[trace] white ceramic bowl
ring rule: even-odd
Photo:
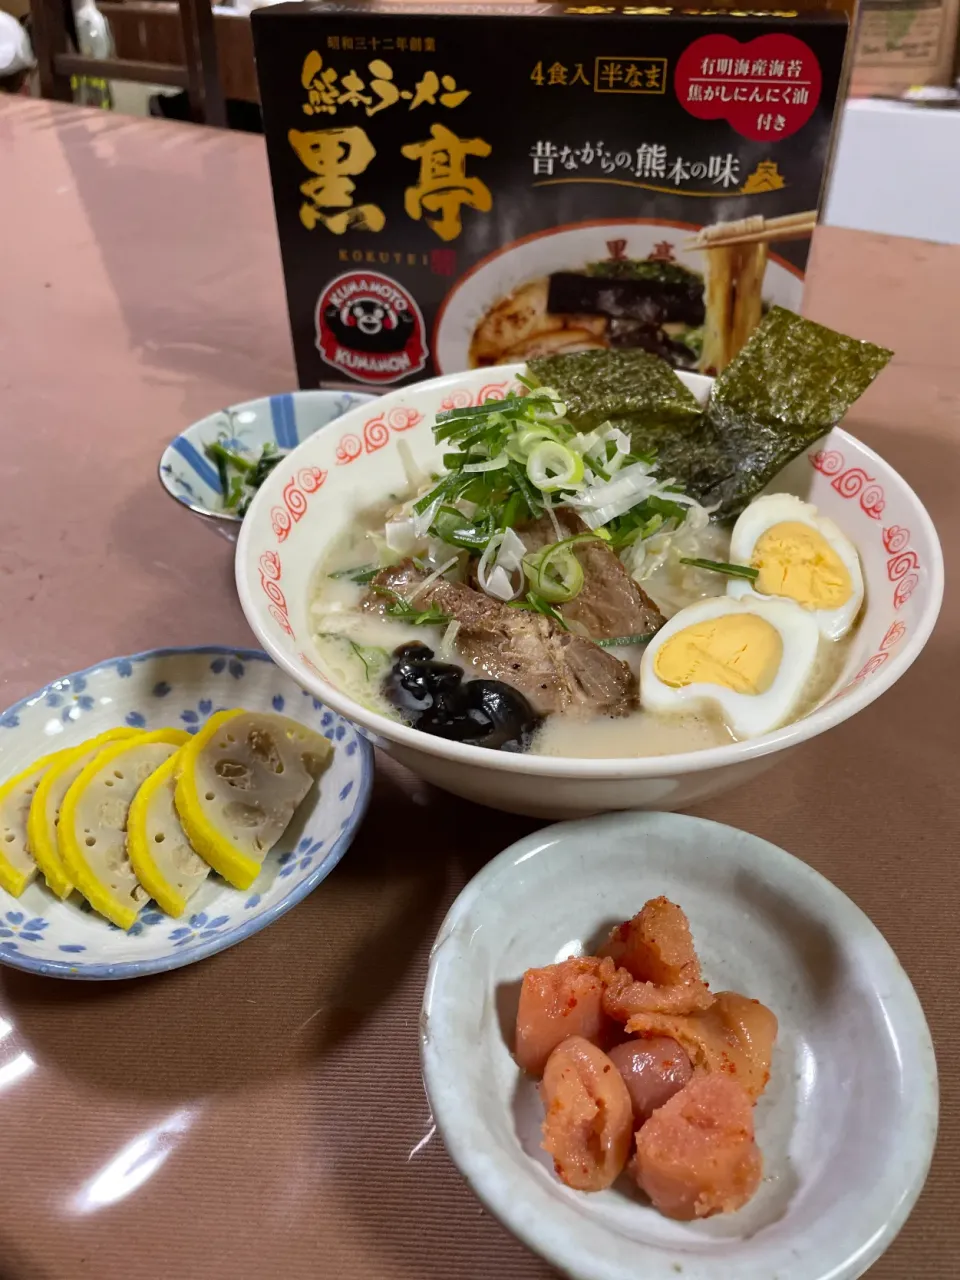
[[[498,752],[451,742],[418,731],[366,709],[327,680],[310,632],[309,603],[318,562],[356,513],[407,483],[398,444],[403,439],[425,471],[440,465],[442,450],[432,438],[435,413],[508,393],[522,365],[446,376],[391,393],[303,443],[266,481],[242,525],[236,553],[236,577],[241,604],[250,625],[277,663],[327,704],[376,735],[379,745],[425,779],[454,793],[495,808],[544,817],[574,817],[600,811],[633,808],[673,809],[690,805],[748,779],[772,765],[776,753],[807,740],[855,714],[889,689],[919,655],[937,619],[943,591],[943,559],[932,521],[907,483],[871,450],[839,428],[784,469],[770,487],[809,498],[853,539],[862,557],[867,605],[840,678],[826,701],[804,719],[756,739],[695,752],[654,757],[590,760]],[[680,375],[703,400],[709,394],[710,380],[697,375]]]
[[[259,454],[265,444],[274,444],[283,449],[292,449],[342,415],[359,406],[368,404],[376,398],[370,394],[316,390],[282,394],[241,403],[209,415],[186,428],[164,449],[159,466],[159,478],[166,491],[177,501],[206,520],[228,540],[235,541],[242,517],[223,509],[223,494],[216,468],[205,455],[206,445],[219,441],[235,451]]]
[[[653,813],[617,814],[542,830],[504,851],[481,871],[455,901],[434,944],[421,1021],[422,1062],[433,1115],[450,1154],[477,1195],[508,1228],[570,1276],[592,1280],[853,1280],[881,1255],[908,1216],[927,1174],[937,1130],[938,1094],[934,1053],[920,1003],[892,950],[866,916],[840,891],[803,862],[755,836],[690,816]],[[780,1022],[768,1086],[755,1111],[756,1134],[764,1159],[764,1182],[742,1211],[693,1224],[669,1221],[645,1202],[625,1175],[609,1190],[590,1196],[561,1185],[540,1145],[543,1113],[535,1082],[520,1073],[510,1053],[520,979],[525,969],[589,951],[610,927],[662,893],[687,911],[705,976],[714,989],[736,989],[772,1007]]]

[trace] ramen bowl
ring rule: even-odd
[[[440,466],[442,450],[431,434],[436,413],[509,394],[523,365],[448,375],[399,390],[344,415],[334,428],[309,437],[267,478],[243,522],[236,550],[236,579],[241,604],[250,625],[273,659],[307,690],[367,732],[381,748],[429,782],[455,794],[498,809],[537,817],[566,818],[610,810],[684,808],[745,782],[773,765],[782,753],[849,719],[888,690],[918,657],[936,622],[943,592],[943,562],[937,535],[925,508],[906,482],[878,455],[839,427],[787,466],[772,482],[770,490],[790,492],[816,504],[856,544],[862,564],[867,602],[838,679],[818,706],[803,718],[760,737],[689,752],[655,756],[594,759],[500,752],[439,739],[369,709],[330,681],[311,633],[310,606],[321,561],[361,512],[407,487],[405,455],[427,472]],[[709,395],[711,379],[693,374],[679,375],[703,402]]]

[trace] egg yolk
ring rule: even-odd
[[[740,694],[759,695],[768,690],[775,680],[782,659],[783,645],[780,632],[771,624],[753,613],[737,614],[710,619],[688,626],[664,642],[655,656],[654,669],[662,683],[679,688],[702,682],[719,685]]]
[[[849,572],[835,550],[817,530],[800,521],[781,522],[766,530],[755,544],[751,564],[760,571],[754,587],[761,594],[789,597],[810,610],[829,610],[843,605],[851,596],[853,588]]]

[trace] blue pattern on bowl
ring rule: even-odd
[[[52,750],[70,746],[120,723],[153,729],[173,725],[195,732],[214,711],[239,705],[251,710],[282,711],[335,740],[334,760],[249,889],[237,891],[213,873],[190,901],[188,916],[178,920],[165,915],[151,901],[126,933],[95,914],[77,893],[60,903],[39,879],[16,900],[0,888],[0,963],[41,974],[77,979],[119,979],[154,973],[188,964],[231,946],[270,924],[324,880],[348,848],[369,802],[374,767],[372,747],[348,724],[311,696],[307,696],[260,651],[213,647],[162,649],[111,660],[56,681],[0,714],[0,742],[4,747],[0,782]]]

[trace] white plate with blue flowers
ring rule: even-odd
[[[304,390],[247,401],[209,415],[184,429],[164,450],[159,465],[160,482],[171,496],[197,514],[206,518],[230,541],[235,541],[242,520],[235,512],[224,509],[224,492],[217,466],[206,455],[207,446],[217,444],[251,459],[259,457],[265,445],[285,453],[345,413],[376,398],[371,394],[343,391]]]
[[[353,726],[300,688],[260,651],[207,647],[159,650],[109,660],[87,670],[57,680],[0,714],[0,783],[43,755],[74,745],[117,725],[151,729],[173,726],[195,732],[213,712],[231,707],[279,712],[323,733],[334,745],[333,762],[300,807],[286,833],[265,860],[261,873],[249,890],[237,890],[212,873],[190,901],[186,916],[174,920],[149,902],[126,933],[92,912],[77,892],[61,903],[46,887],[41,876],[16,899],[0,888],[0,962],[26,971],[71,979],[121,979],[155,973],[193,963],[239,942],[273,922],[321,883],[347,850],[368,806],[374,771],[372,747]]]

